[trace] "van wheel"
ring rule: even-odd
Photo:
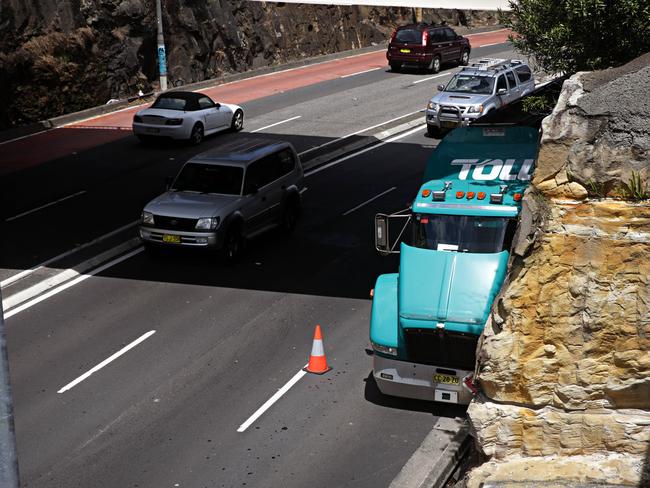
[[[392,72],[400,72],[401,67],[401,63],[389,63],[390,67]]]
[[[204,135],[204,129],[202,123],[197,123],[193,126],[189,140],[191,144],[195,145],[199,145],[203,141]]]
[[[459,60],[459,65],[463,66],[467,66],[469,63],[469,51],[465,49],[463,51]]]
[[[241,228],[237,225],[233,225],[227,232],[225,237],[222,251],[222,255],[225,261],[229,263],[236,262],[241,257],[244,242],[241,233]]]
[[[287,233],[291,233],[295,228],[297,224],[301,212],[300,205],[297,198],[291,198],[287,203],[284,211],[282,217],[281,223],[283,231]]]
[[[441,61],[439,56],[434,56],[431,62],[428,67],[429,71],[434,74],[439,73],[441,66]]]

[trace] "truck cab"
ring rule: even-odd
[[[383,254],[400,252],[399,273],[380,275],[374,288],[369,337],[373,348],[373,374],[380,391],[387,395],[468,405],[472,397],[476,345],[489,315],[492,304],[506,276],[510,248],[517,224],[523,193],[531,178],[537,150],[537,129],[516,126],[489,127],[472,126],[455,130],[440,143],[428,161],[423,183],[408,212],[376,215],[376,247]],[[402,237],[392,240],[392,228]]]

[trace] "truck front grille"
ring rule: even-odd
[[[404,329],[405,344],[409,360],[416,363],[467,370],[475,370],[475,353],[478,340],[478,336],[474,335],[437,329]]]
[[[174,231],[196,231],[195,226],[196,228],[197,219],[182,218],[154,215],[154,225],[156,228]]]

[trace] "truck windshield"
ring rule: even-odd
[[[482,94],[491,94],[494,86],[494,78],[490,77],[462,74],[458,74],[451,79],[443,91],[448,92]]]
[[[184,166],[174,182],[171,190],[180,191],[204,193],[211,193],[237,195],[241,195],[243,172],[243,168],[234,166],[192,163],[189,163]]]
[[[509,249],[516,226],[516,220],[511,218],[493,217],[465,216],[439,215],[416,215],[415,224],[414,246],[427,249],[476,253],[494,253]]]

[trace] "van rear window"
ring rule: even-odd
[[[417,44],[421,43],[422,35],[421,31],[413,29],[403,29],[397,31],[395,40],[400,43],[411,44]]]

